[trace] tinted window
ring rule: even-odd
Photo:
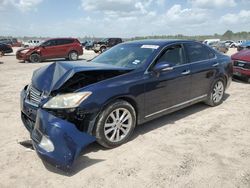
[[[162,55],[158,61],[159,62],[165,61],[166,62],[176,65],[183,64],[184,62],[183,53],[183,49],[181,45],[174,45],[176,46],[172,46],[168,48],[167,48],[163,55]]]
[[[206,47],[198,43],[189,43],[184,45],[186,46],[186,47],[189,60],[189,62],[194,62],[201,61],[213,58],[214,56],[214,54]]]
[[[42,44],[45,46],[55,46],[56,44],[56,40],[49,40],[45,42]]]
[[[63,45],[72,43],[75,41],[72,39],[60,39],[58,40],[57,41],[57,45]]]

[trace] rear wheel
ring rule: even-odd
[[[223,80],[220,79],[215,82],[210,90],[209,95],[208,93],[208,98],[206,102],[206,104],[210,105],[211,106],[216,106],[222,103],[223,101],[223,97],[225,92],[225,88]]]
[[[4,52],[0,51],[0,56],[1,58],[4,54]]]
[[[68,57],[70,61],[74,61],[78,60],[78,53],[75,51],[71,51],[68,56]]]
[[[95,133],[97,140],[98,143],[107,148],[113,148],[118,146],[128,141],[128,140],[132,134],[136,124],[136,114],[134,109],[132,105],[127,102],[123,100],[119,100],[115,102],[106,107],[100,114],[96,124]]]
[[[29,61],[33,63],[37,63],[41,62],[41,56],[39,54],[35,53],[36,54],[32,54],[29,59],[31,60]]]

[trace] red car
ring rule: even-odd
[[[235,54],[231,57],[234,63],[232,64],[234,65],[233,68],[234,75],[241,77],[245,79],[249,82],[250,82],[250,51],[248,48],[247,50],[243,50]]]
[[[81,44],[78,39],[72,38],[56,38],[54,39],[50,39],[42,43],[41,45],[33,47],[21,49],[16,52],[16,58],[19,60],[29,61],[35,63],[40,62],[47,59],[64,58],[68,59],[73,61],[78,60],[78,57],[83,54],[83,49]]]

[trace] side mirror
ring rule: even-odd
[[[162,72],[173,70],[173,68],[170,63],[163,61],[161,62],[159,62],[154,66],[153,71],[157,73]]]

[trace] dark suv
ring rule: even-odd
[[[114,46],[120,43],[122,43],[122,39],[120,38],[106,38],[94,44],[94,47],[91,49],[93,49],[95,53],[101,52],[101,53],[108,49],[109,48]]]
[[[16,58],[19,60],[29,61],[35,63],[40,62],[47,59],[61,58],[65,58],[73,61],[78,59],[79,55],[83,55],[83,49],[81,44],[78,39],[72,38],[57,38],[55,39],[50,39],[38,46],[27,48],[22,49],[18,50],[16,54]]]

